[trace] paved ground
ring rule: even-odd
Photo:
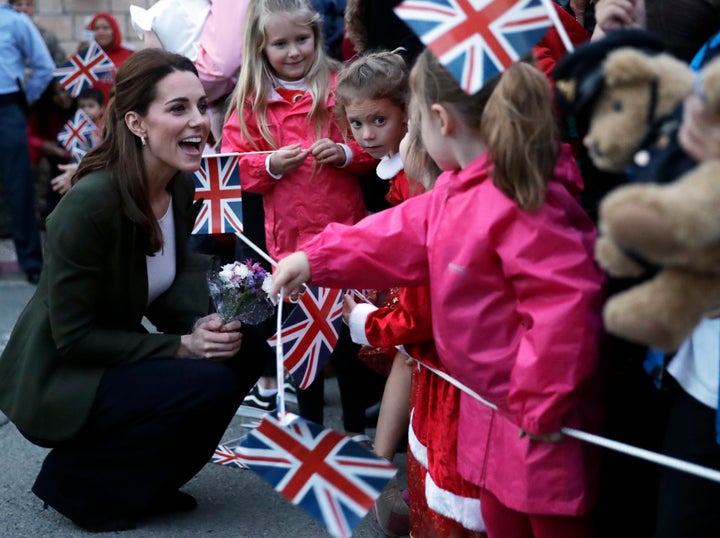
[[[269,537],[320,538],[330,536],[321,525],[300,509],[292,505],[251,471],[242,471],[209,463],[184,489],[196,497],[199,503],[198,509],[190,513],[156,519],[136,530],[120,533],[128,538],[139,537],[192,537],[205,536],[247,538]],[[47,451],[28,443],[0,412],[0,538],[81,537],[89,536],[51,509],[43,510],[40,501],[29,491]],[[18,271],[11,242],[0,239],[0,351],[4,346],[15,321],[35,288],[27,283]],[[327,426],[340,428],[339,395],[335,378],[326,381],[327,415]],[[353,535],[358,538],[378,538],[384,535],[375,528],[370,515],[366,517]],[[235,439],[243,433],[244,418],[236,417],[228,428],[224,440]],[[395,463],[402,469],[404,459],[400,454]],[[168,447],[169,450],[181,450],[183,447]]]

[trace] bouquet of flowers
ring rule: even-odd
[[[274,313],[274,306],[268,295],[272,285],[271,276],[259,263],[253,263],[251,259],[241,263],[237,261],[222,266],[219,271],[211,271],[208,276],[208,282],[210,293],[217,312],[221,315],[225,323],[237,319],[246,324],[256,324],[262,322]]]

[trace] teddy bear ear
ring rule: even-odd
[[[657,74],[653,57],[639,50],[631,48],[623,48],[615,51],[607,57],[603,65],[604,78],[607,86],[612,87],[637,83],[646,83],[656,78]]]
[[[579,116],[589,113],[593,101],[599,94],[604,84],[603,61],[615,50],[625,47],[630,47],[650,53],[658,53],[665,50],[665,46],[661,39],[655,35],[644,30],[630,29],[623,29],[614,31],[600,39],[582,44],[573,51],[564,55],[557,64],[553,72],[557,105],[563,113]]]

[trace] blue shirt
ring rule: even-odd
[[[25,82],[25,92],[28,104],[37,101],[53,77],[53,72],[55,65],[49,52],[39,32],[32,21],[27,15],[17,12],[9,4],[1,4],[0,12],[0,94],[9,94],[19,91],[18,80],[22,81],[25,77],[26,64],[33,71]]]

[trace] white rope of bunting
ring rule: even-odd
[[[564,427],[560,429],[564,435],[648,461],[714,481],[720,483],[720,471],[702,466],[662,454],[630,445],[624,443],[581,431],[573,428]],[[497,406],[488,401],[449,375],[422,362],[414,359],[418,364],[439,376],[463,392],[492,409],[497,410]]]

